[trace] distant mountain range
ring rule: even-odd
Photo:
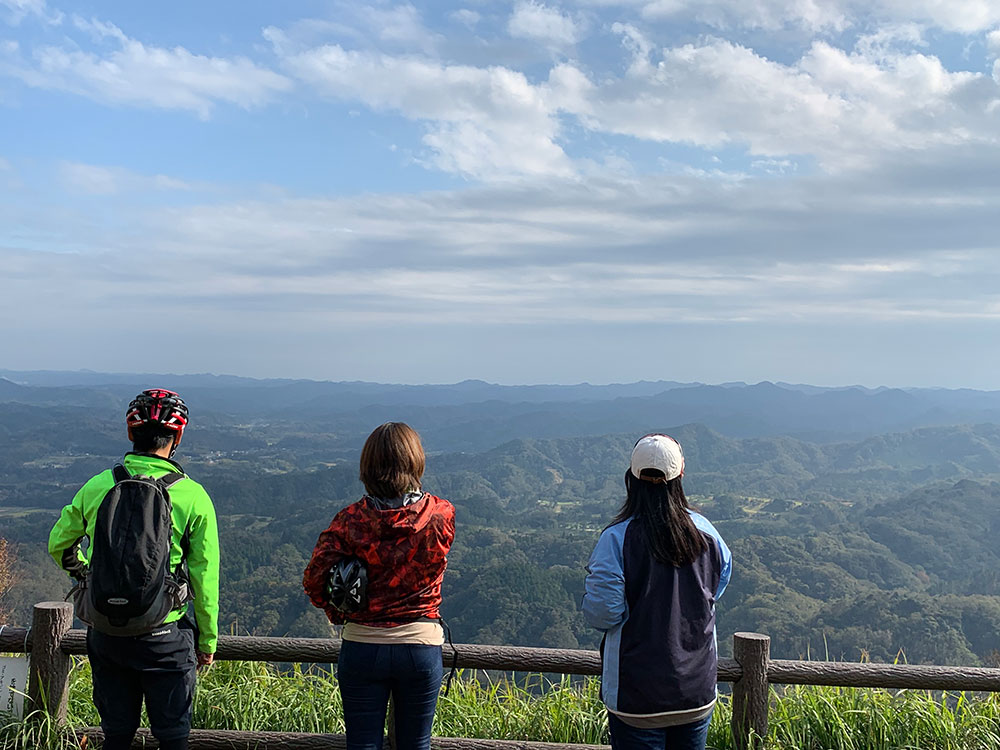
[[[407,420],[419,430],[430,453],[424,486],[456,504],[460,526],[446,579],[446,615],[460,640],[569,647],[595,647],[597,639],[578,614],[584,568],[594,539],[622,502],[623,475],[634,439],[646,431],[667,431],[681,440],[688,462],[685,490],[726,537],[738,562],[732,585],[720,605],[720,645],[726,650],[732,630],[756,630],[772,634],[774,654],[892,660],[900,647],[913,662],[1000,664],[1000,552],[1000,393],[961,390],[830,388],[775,383],[706,385],[665,381],[603,386],[501,386],[476,381],[430,386],[255,380],[229,377],[5,372],[0,382],[0,521],[3,535],[18,544],[23,579],[14,601],[23,618],[37,599],[64,595],[65,579],[46,556],[45,541],[54,513],[90,475],[111,465],[127,447],[122,421],[127,400],[144,387],[161,385],[182,391],[195,416],[178,458],[212,494],[223,526],[224,621],[263,634],[319,635],[329,631],[322,617],[305,603],[297,581],[317,535],[337,509],[361,495],[356,458],[371,427],[387,420]]]
[[[353,442],[382,421],[405,420],[419,429],[432,451],[485,450],[517,437],[547,438],[661,430],[668,425],[698,423],[732,437],[788,435],[817,442],[835,442],[930,426],[1000,422],[1000,391],[842,387],[833,388],[777,383],[711,385],[662,381],[604,385],[542,385],[506,386],[471,380],[449,385],[407,385],[299,380],[265,380],[213,375],[150,375],[0,370],[0,401],[46,406],[72,406],[119,412],[140,389],[156,385],[180,390],[195,414],[217,414],[244,420],[287,420],[309,425],[321,425]]]

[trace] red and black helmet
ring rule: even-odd
[[[127,427],[136,427],[150,423],[156,423],[166,429],[182,433],[188,422],[188,409],[184,401],[174,392],[162,389],[148,389],[137,395],[129,404],[126,416]]]

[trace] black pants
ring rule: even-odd
[[[106,746],[128,747],[139,725],[142,703],[144,698],[152,732],[162,746],[185,747],[189,731],[196,672],[193,632],[172,622],[146,635],[128,637],[112,636],[88,629],[87,645],[93,676],[93,698],[101,718],[101,726],[107,739]]]

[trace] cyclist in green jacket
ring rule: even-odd
[[[128,475],[176,480],[167,488],[172,523],[169,570],[182,570],[185,562],[197,629],[193,629],[186,615],[187,602],[170,613],[149,632],[136,635],[115,635],[88,627],[87,645],[93,674],[94,699],[105,735],[104,750],[129,748],[139,722],[144,697],[152,731],[163,750],[187,749],[196,668],[212,664],[218,637],[219,548],[216,515],[211,499],[201,485],[183,475],[182,467],[172,459],[187,424],[188,408],[175,392],[152,388],[138,395],[130,404],[125,418],[133,449],[121,461]],[[65,508],[50,534],[49,551],[59,565],[79,581],[85,578],[90,564],[90,550],[80,549],[84,538],[90,539],[97,526],[99,507],[116,482],[112,469],[91,478]]]

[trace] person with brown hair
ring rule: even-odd
[[[444,634],[440,618],[441,586],[455,530],[454,507],[447,501],[423,491],[421,483],[426,461],[419,435],[406,424],[390,422],[377,427],[368,438],[360,455],[360,477],[367,494],[335,515],[329,527],[321,533],[304,574],[303,585],[313,605],[323,610],[333,624],[344,624],[337,676],[343,702],[348,750],[381,750],[388,700],[393,697],[396,746],[402,750],[426,750],[430,744],[431,727],[442,678],[442,649]]]

